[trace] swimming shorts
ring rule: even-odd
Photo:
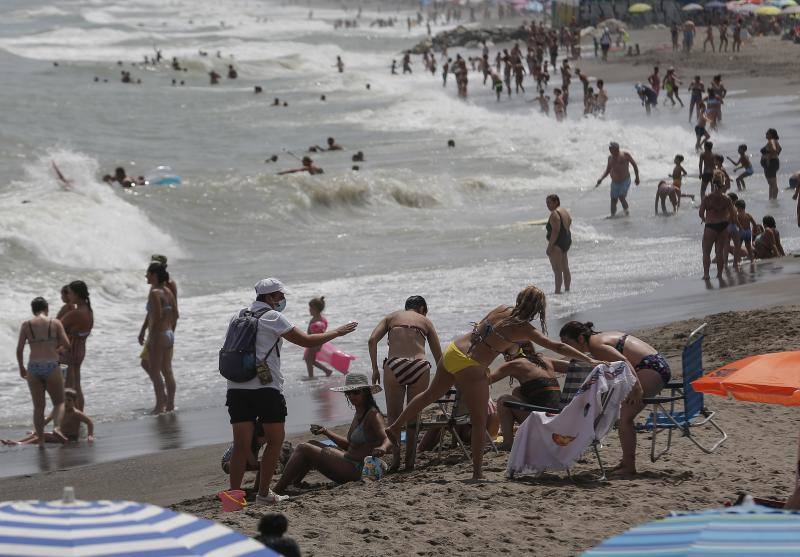
[[[675,192],[675,187],[671,185],[665,183],[658,186],[658,193],[661,194],[665,195],[669,195]]]
[[[28,365],[27,370],[30,375],[45,382],[47,381],[52,372],[56,370],[59,366],[58,361],[31,361]]]
[[[744,174],[743,172],[742,177],[745,177],[753,175],[754,171],[752,167],[753,166],[749,167],[746,167],[744,170]],[[791,179],[790,182],[791,184]]]
[[[704,182],[709,182],[712,180],[713,176],[713,172],[704,172],[701,176],[701,181]]]
[[[447,347],[442,357],[442,364],[445,370],[449,373],[454,374],[467,368],[475,366],[480,367],[485,367],[465,354],[456,346],[454,342],[451,342]]]
[[[721,222],[713,223],[706,223],[705,228],[713,230],[718,233],[723,231],[727,228],[729,223],[726,221]]]
[[[626,179],[620,182],[611,181],[610,194],[612,199],[616,199],[622,197],[626,197],[631,183],[631,179],[629,175]]]
[[[704,127],[700,126],[695,126],[695,131],[697,139],[698,138],[703,137],[706,133],[706,131]]]
[[[750,230],[749,229],[747,230],[740,230],[740,238],[742,242],[746,243],[750,243],[752,240],[752,235]]]
[[[738,235],[739,231],[739,230],[738,226],[734,223],[730,223],[727,228],[729,234],[734,235]]]
[[[796,178],[790,178],[789,181],[789,187],[792,188],[797,188],[798,184],[798,179]]]

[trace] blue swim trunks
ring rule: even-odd
[[[616,199],[622,197],[626,197],[631,183],[631,179],[629,175],[624,181],[618,182],[611,181],[610,194],[612,199]]]

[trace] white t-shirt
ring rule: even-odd
[[[240,389],[255,390],[265,388],[274,388],[283,394],[284,378],[281,372],[281,362],[278,353],[282,346],[282,335],[291,330],[294,326],[281,312],[270,309],[260,316],[256,341],[256,356],[259,361],[272,349],[267,359],[273,380],[270,384],[262,384],[258,376],[248,381],[239,383],[237,382],[227,381],[227,389]],[[249,308],[254,313],[270,307],[263,302],[254,301]],[[231,318],[229,324],[241,313],[237,311]],[[277,346],[273,348],[277,340]]]

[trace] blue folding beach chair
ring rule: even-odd
[[[671,449],[673,431],[678,430],[701,450],[707,454],[712,453],[727,439],[727,435],[713,419],[715,413],[704,406],[704,396],[693,389],[691,382],[703,376],[702,347],[706,325],[705,323],[690,333],[682,353],[682,379],[670,382],[664,387],[672,392],[670,396],[660,396],[644,399],[645,404],[650,405],[651,410],[646,421],[636,426],[638,432],[652,432],[651,451],[651,461],[654,462]],[[707,446],[700,442],[692,432],[693,428],[702,427],[707,425],[717,431],[720,436],[712,446]],[[657,435],[662,430],[667,430],[667,442],[663,449],[657,450]]]

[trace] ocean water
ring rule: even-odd
[[[14,355],[19,324],[28,317],[30,299],[43,294],[56,312],[60,286],[78,277],[88,283],[96,318],[82,373],[88,411],[102,421],[138,418],[152,405],[152,387],[139,365],[138,333],[148,289],[143,273],[152,253],[166,253],[182,298],[174,361],[180,410],[222,406],[225,386],[215,367],[229,314],[251,301],[253,283],[265,276],[279,276],[293,290],[286,313],[301,328],[307,324],[307,299],[325,294],[331,325],[358,320],[357,332],[335,343],[357,357],[353,370],[369,372],[366,340],[376,321],[415,293],[425,296],[443,341],[453,337],[498,303],[512,303],[517,290],[532,282],[554,292],[542,227],[526,223],[547,216],[544,196],[557,192],[574,217],[572,251],[573,293],[548,298],[548,317],[553,320],[627,296],[651,292],[672,280],[700,276],[699,218],[687,199],[677,217],[653,218],[652,206],[656,183],[670,171],[672,156],[683,152],[689,174],[697,174],[693,132],[683,113],[665,107],[646,119],[630,84],[611,85],[607,118],[584,120],[574,114],[562,125],[540,115],[530,95],[498,103],[476,73],[470,76],[470,99],[457,99],[453,84],[424,73],[418,56],[411,76],[390,76],[389,67],[425,30],[369,27],[369,21],[395,13],[405,22],[404,9],[365,6],[359,29],[333,29],[334,19],[355,16],[355,10],[315,6],[312,20],[306,6],[268,1],[154,0],[5,0],[0,7],[0,103],[4,117],[0,139],[0,426],[23,427],[31,421],[27,385],[18,376]],[[784,148],[783,169],[791,168],[800,132],[780,125],[796,115],[795,98],[755,98],[730,79],[724,126],[714,139],[729,156],[743,140],[756,154],[766,127],[779,127]],[[342,377],[306,382],[300,348],[287,346],[282,355],[290,406],[309,419],[341,420],[348,412],[342,400],[322,395]],[[592,186],[604,167],[609,139],[619,141],[638,160],[644,182],[631,191],[632,216],[608,221],[608,182],[595,191]],[[759,171],[745,196],[754,215],[775,214],[788,250],[799,245],[793,204],[785,193],[777,204],[767,204],[765,183]],[[182,186],[121,190],[99,180],[119,164],[135,175],[166,164],[183,177]],[[312,155],[326,174],[277,176],[277,171],[298,166],[294,156],[334,135],[346,151]],[[179,57],[188,72],[175,72],[168,66],[132,66],[155,52]],[[224,75],[228,63],[235,63],[240,79],[209,87],[207,73],[213,69]],[[358,173],[351,170],[350,156],[359,149],[367,156]],[[74,183],[65,192],[54,176],[53,163]],[[138,85],[119,83],[122,69],[143,81]],[[689,178],[683,191],[697,193],[697,179]],[[334,66],[339,54],[347,69],[340,75]],[[271,107],[275,96],[290,106]],[[183,87],[170,86],[173,78],[187,82]],[[276,153],[277,163],[263,162]]]

